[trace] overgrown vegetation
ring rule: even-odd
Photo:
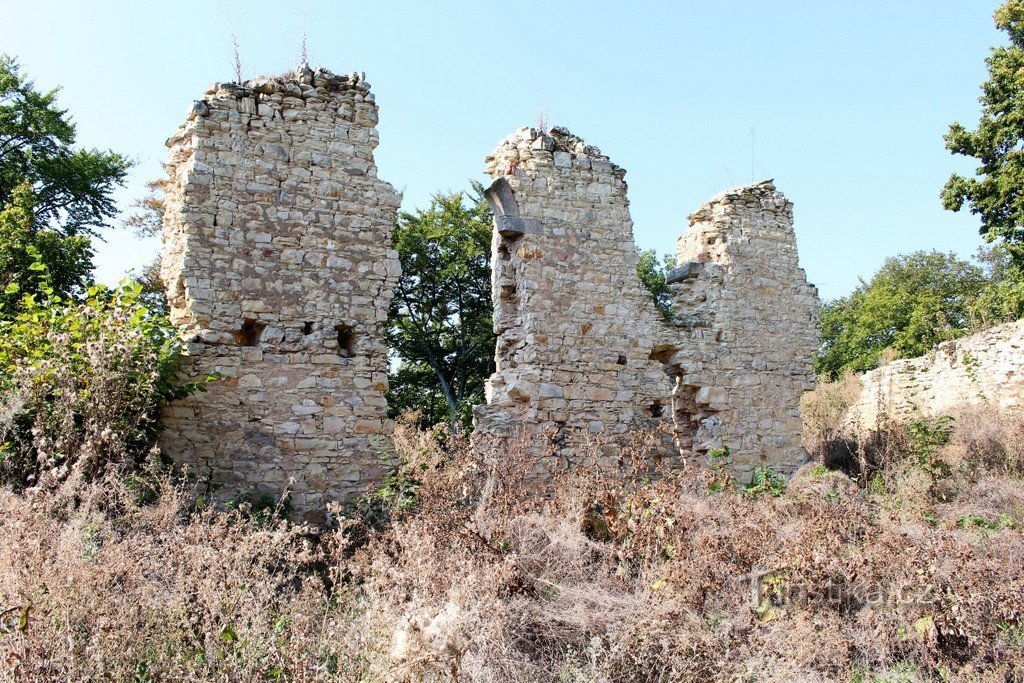
[[[94,480],[113,473],[129,474],[151,455],[158,428],[159,408],[164,400],[183,396],[199,387],[176,379],[181,344],[172,326],[164,317],[154,313],[141,301],[143,290],[139,284],[127,283],[116,289],[92,286],[80,302],[62,300],[44,285],[44,299],[25,294],[11,318],[0,321],[0,483],[15,488],[58,488],[69,480]]]
[[[636,252],[638,257],[637,268],[637,274],[645,288],[650,292],[656,307],[666,321],[670,322],[674,319],[673,302],[671,291],[666,279],[668,271],[675,267],[676,263],[675,254],[664,254],[659,262],[656,249],[642,250],[636,246]]]
[[[715,470],[652,470],[645,438],[615,453],[596,443],[588,465],[541,482],[529,475],[536,463],[523,442],[500,452],[476,450],[443,428],[427,432],[401,424],[394,439],[401,464],[381,489],[350,510],[334,509],[332,526],[317,530],[247,511],[207,509],[167,474],[141,474],[155,495],[141,499],[120,475],[79,482],[74,499],[42,491],[31,497],[0,491],[0,593],[2,673],[8,679],[88,680],[635,681],[831,680],[1002,681],[1024,677],[1024,599],[1019,568],[1024,558],[1024,423],[1018,418],[976,412],[885,434],[853,435],[855,453],[871,466],[849,477],[828,461],[808,464],[786,486],[768,469],[745,491],[721,482]],[[826,433],[841,433],[837,425],[818,425]]]

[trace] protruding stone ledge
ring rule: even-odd
[[[674,284],[698,277],[703,270],[703,264],[695,261],[690,261],[670,270],[666,274],[666,284]]]
[[[495,216],[496,228],[500,235],[507,238],[520,236],[526,234],[540,234],[542,226],[541,222],[533,219],[527,219],[516,216]]]

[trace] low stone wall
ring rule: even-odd
[[[881,418],[907,421],[915,418],[943,415],[962,405],[986,405],[1003,410],[1024,410],[1024,320],[998,326],[964,338],[940,344],[931,352],[919,358],[899,360],[865,373],[860,378],[863,387],[860,396],[847,413],[850,425],[863,429],[875,429]]]

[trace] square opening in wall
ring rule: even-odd
[[[356,353],[356,336],[354,327],[344,324],[335,325],[335,329],[337,333],[338,351],[342,357],[353,357]]]
[[[260,323],[253,319],[246,318],[241,327],[234,335],[237,343],[243,346],[256,346],[259,342],[263,332],[267,324]]]

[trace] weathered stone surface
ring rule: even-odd
[[[486,160],[494,182],[488,193],[496,223],[492,244],[497,369],[487,385],[487,404],[477,410],[477,439],[502,439],[525,430],[551,436],[551,450],[566,461],[597,431],[614,442],[635,430],[668,427],[663,453],[702,462],[711,449],[729,449],[731,466],[744,479],[762,463],[793,472],[805,458],[800,442],[799,396],[814,386],[810,357],[817,345],[818,296],[798,265],[790,204],[769,182],[737,188],[718,195],[692,215],[690,228],[677,243],[678,268],[670,273],[676,319],[666,324],[639,279],[623,169],[562,127],[545,134],[525,127],[507,137]],[[535,231],[509,230],[508,225],[533,222]]]
[[[988,329],[971,336],[939,344],[933,351],[919,358],[898,360],[860,375],[862,394],[849,410],[848,419],[851,427],[871,430],[878,427],[881,418],[904,422],[921,417],[931,417],[947,414],[959,406],[987,404],[995,410],[1014,411],[1024,410],[1024,319]]]
[[[185,373],[195,378],[217,371],[222,377],[203,392],[167,408],[161,446],[177,461],[189,464],[194,474],[219,483],[225,496],[254,489],[277,496],[287,488],[298,511],[321,512],[328,501],[347,498],[383,475],[372,441],[386,429],[387,351],[383,343],[386,312],[401,267],[389,241],[399,197],[390,184],[378,179],[372,153],[377,144],[377,110],[362,75],[345,76],[302,68],[294,74],[237,84],[214,84],[170,141],[162,265],[173,320],[190,341]]]
[[[672,402],[676,415],[677,446],[684,452],[706,453],[713,449],[728,448],[733,469],[745,480],[757,466],[770,465],[786,473],[794,471],[806,459],[800,440],[800,396],[815,387],[811,356],[818,346],[819,298],[800,267],[792,224],[792,204],[768,181],[727,190],[711,199],[690,216],[690,228],[677,239],[677,262],[699,264],[690,267],[697,275],[676,280],[672,286],[676,314],[674,343],[680,351],[668,361],[669,372],[677,379]]]

